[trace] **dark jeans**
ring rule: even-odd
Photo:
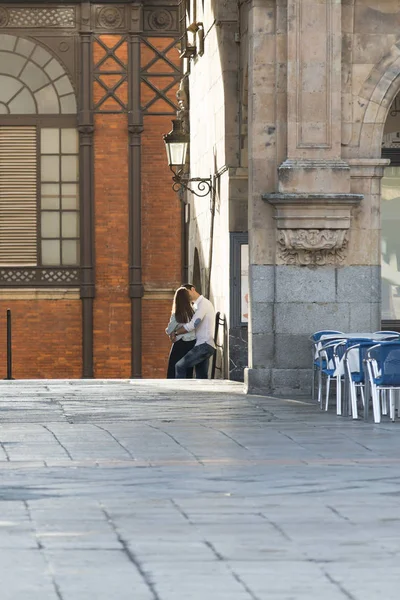
[[[215,350],[212,346],[206,343],[204,343],[196,346],[185,355],[182,359],[178,361],[175,367],[175,378],[181,379],[186,378],[186,369],[195,367],[197,379],[208,379],[208,370],[209,358],[214,354]]]
[[[175,364],[179,361],[195,346],[196,340],[188,341],[183,341],[182,339],[177,341],[172,345],[169,357],[167,374],[167,378],[170,379],[175,378]],[[186,378],[193,378],[193,367],[187,369]]]

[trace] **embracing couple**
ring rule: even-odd
[[[193,367],[196,372],[196,379],[208,379],[209,358],[215,353],[215,344],[213,339],[215,324],[215,311],[211,302],[203,296],[198,293],[193,285],[188,283],[177,289],[175,293],[170,321],[166,330],[173,344],[170,353],[168,367],[167,378],[176,378],[181,379],[193,377]]]

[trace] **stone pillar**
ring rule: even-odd
[[[276,99],[276,17],[279,9],[275,0],[252,0],[249,10],[248,38],[249,42],[249,109],[248,122],[249,162],[248,172],[249,190],[248,210],[249,246],[249,368],[245,370],[245,384],[248,391],[269,388],[274,356],[273,312],[274,290],[275,235],[274,210],[272,206],[262,200],[262,193],[276,189],[277,158],[276,153],[277,136]]]
[[[310,334],[318,329],[329,328],[344,330],[371,330],[370,294],[364,295],[371,280],[371,271],[354,271],[349,252],[352,209],[359,206],[363,195],[351,193],[349,165],[341,159],[341,43],[341,0],[287,0],[286,38],[287,60],[287,119],[286,154],[280,164],[276,183],[267,165],[265,185],[263,199],[268,207],[264,212],[258,206],[257,215],[250,224],[250,237],[253,241],[251,295],[251,368],[247,374],[248,391],[262,390],[285,394],[310,392]],[[253,250],[259,226],[263,229],[264,248],[262,273],[258,273],[260,259]],[[272,125],[265,114],[253,112],[254,130],[257,126],[264,131],[279,126],[279,121]],[[266,60],[263,66],[264,85],[273,90],[280,82],[279,72],[272,76],[272,82],[266,77],[270,70]],[[275,18],[277,52],[284,44],[284,39],[279,40],[279,12],[284,15],[283,3],[277,3]],[[259,293],[272,308],[272,314],[259,315]],[[259,92],[253,85],[253,106],[257,105]],[[260,342],[261,336],[272,338],[272,347]],[[368,310],[359,310],[360,303],[368,305]],[[265,144],[259,143],[257,147],[263,154]],[[283,147],[279,137],[277,147]]]

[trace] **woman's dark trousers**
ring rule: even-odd
[[[196,340],[188,341],[178,340],[172,345],[169,357],[168,367],[167,374],[167,378],[170,379],[175,378],[175,367],[176,363],[180,360],[195,346]],[[193,378],[193,367],[186,369],[186,378]]]

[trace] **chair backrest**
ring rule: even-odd
[[[323,335],[335,334],[344,335],[343,332],[338,331],[334,330],[320,330],[322,331],[318,331],[313,334],[312,333],[311,340],[315,342],[321,341],[320,340]]]
[[[358,361],[352,361],[350,366],[348,363],[348,370],[349,374],[357,374],[358,379],[356,380],[360,383],[364,383],[364,372],[363,363],[369,349],[376,345],[376,341],[363,339],[358,340],[360,341],[352,340],[348,340],[346,344],[346,356],[351,350],[352,352],[356,351],[358,355]]]
[[[367,352],[367,357],[375,361],[380,372],[379,377],[379,385],[386,386],[400,386],[400,341],[396,342],[384,342],[370,348]]]
[[[390,331],[391,330],[388,330],[384,331],[377,331],[373,333],[376,334],[392,336],[392,335],[395,336],[400,337],[400,332]]]
[[[320,350],[320,356],[326,359],[328,366],[332,362],[336,368],[339,361],[342,357],[346,349],[345,340],[338,338],[340,339],[330,340],[323,344]]]

